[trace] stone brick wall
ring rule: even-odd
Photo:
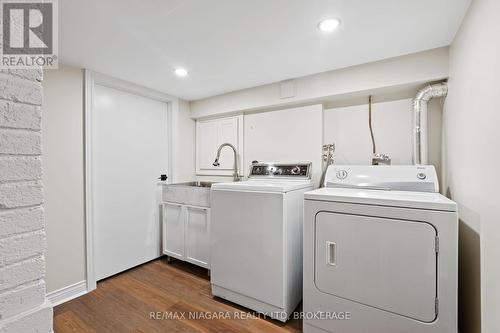
[[[43,201],[41,141],[42,70],[0,70],[0,333],[26,333],[31,332],[44,333],[52,332],[52,309],[45,299],[45,257],[46,241],[43,217]]]

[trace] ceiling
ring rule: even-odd
[[[236,90],[396,56],[449,45],[455,35],[471,0],[221,0],[65,0],[59,2],[59,48],[60,62],[90,69],[190,100],[199,99]],[[321,34],[317,28],[318,21],[329,17],[336,17],[342,21],[340,28],[332,34]],[[172,73],[175,67],[184,67],[190,72],[187,78],[178,78]]]

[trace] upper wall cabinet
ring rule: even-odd
[[[237,149],[240,168],[239,171],[241,173],[243,169],[241,164],[243,159],[243,116],[236,116],[232,117],[208,120],[200,120],[196,122],[196,173],[199,175],[233,175],[233,150],[229,147],[224,147],[221,153],[219,161],[220,165],[217,167],[213,165],[219,146],[224,143],[230,143]]]

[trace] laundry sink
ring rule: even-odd
[[[196,181],[191,181],[193,182],[186,182],[182,183],[172,184],[174,186],[188,186],[199,187],[210,188],[215,182]]]
[[[164,184],[162,192],[162,198],[164,202],[171,202],[195,206],[210,207],[210,189],[214,182],[195,181],[187,182],[172,184]]]

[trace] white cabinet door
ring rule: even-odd
[[[186,206],[186,230],[185,245],[186,261],[206,268],[210,268],[210,209],[203,207]]]
[[[185,259],[185,217],[183,205],[172,203],[164,203],[163,206],[163,254],[183,260]]]
[[[200,172],[214,169],[213,163],[216,155],[217,146],[218,142],[218,122],[214,121],[207,121],[205,122],[197,122],[197,128],[196,126],[197,134],[196,147],[198,168]]]
[[[218,121],[218,132],[217,149],[221,144],[226,143],[230,143],[237,148],[239,153],[239,146],[238,135],[239,131],[238,124],[238,120],[237,116],[232,118],[222,119]],[[229,147],[225,147],[221,152],[220,158],[219,160],[220,166],[215,168],[218,170],[228,170],[232,172],[234,164],[234,153]]]
[[[220,166],[213,166],[213,165],[219,146],[224,143],[230,143],[237,149],[240,167],[239,171],[242,172],[243,138],[243,116],[236,116],[218,119],[197,121],[196,128],[196,173],[202,175],[232,175],[234,162],[232,150],[227,147],[222,150],[219,162]]]

